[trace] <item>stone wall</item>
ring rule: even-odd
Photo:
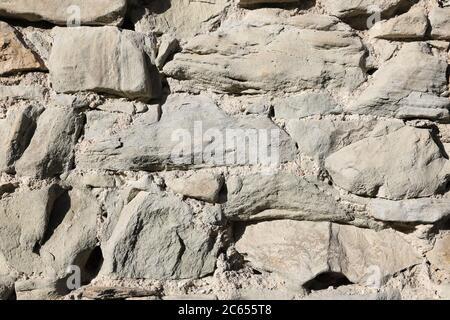
[[[0,3],[0,299],[172,299],[176,298],[239,299],[450,299],[450,102],[449,79],[450,1],[420,0],[315,0],[13,0]]]

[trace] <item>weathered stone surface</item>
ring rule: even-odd
[[[347,219],[344,208],[340,207],[337,201],[338,195],[333,188],[310,177],[299,177],[292,173],[279,172],[265,175],[260,173],[241,176],[232,176],[228,178],[226,182],[227,190],[227,201],[223,206],[224,213],[230,220],[258,220],[280,218],[304,219],[313,220],[325,220],[325,219],[345,221]]]
[[[236,248],[257,269],[279,273],[297,285],[304,285],[317,276],[328,272],[340,273],[347,277],[350,282],[366,285],[375,268],[379,272],[380,280],[385,279],[397,272],[421,262],[417,252],[398,233],[391,230],[385,230],[378,232],[371,230],[325,222],[317,222],[282,220],[263,222],[246,226],[242,236],[236,241]]]
[[[433,195],[444,187],[450,175],[448,159],[436,143],[428,130],[420,129],[406,126],[385,136],[367,138],[341,149],[327,158],[325,164],[335,184],[352,193],[363,196],[376,197],[391,199],[415,198]]]
[[[43,64],[36,54],[26,46],[18,32],[11,26],[4,22],[0,21],[0,75],[10,74],[12,73],[44,69],[43,68]]]
[[[350,106],[346,111],[361,114],[370,114],[380,116],[395,117],[403,119],[417,118],[436,119],[449,119],[450,100],[439,95],[448,89],[446,73],[447,69],[447,61],[432,53],[427,45],[418,43],[411,43],[404,45],[398,54],[377,71],[368,86]],[[405,63],[405,61],[415,61],[415,63]]]
[[[49,278],[36,278],[24,280],[16,281],[14,291],[15,291],[17,300],[55,300],[61,296],[69,292],[66,282],[63,280],[57,280]]]
[[[103,246],[105,259],[101,274],[116,274],[122,277],[158,279],[173,279],[196,278],[204,276],[214,271],[216,254],[218,249],[215,245],[215,235],[209,230],[191,224],[192,215],[191,208],[176,197],[171,195],[145,192],[140,192],[123,210],[111,237]]]
[[[160,122],[154,122],[154,117],[145,113],[130,125],[121,125],[120,130],[107,135],[107,131],[116,122],[123,121],[111,114],[100,121],[92,119],[88,116],[83,145],[77,157],[77,167],[87,169],[95,168],[113,170],[140,170],[153,171],[163,168],[173,169],[177,168],[182,169],[188,166],[196,168],[228,165],[232,166],[250,164],[259,164],[268,165],[285,162],[294,159],[296,152],[295,145],[288,135],[267,118],[259,117],[231,117],[217,107],[211,99],[203,96],[191,97],[173,95],[162,107],[163,113]],[[248,135],[261,139],[268,137],[268,142],[257,146],[258,150],[251,149],[250,144],[240,140],[235,144],[233,138],[244,139]],[[272,148],[278,149],[279,156],[270,157]],[[279,142],[272,143],[271,137],[279,137]]]
[[[173,34],[177,38],[188,38],[193,36],[198,33],[209,31],[219,19],[221,13],[227,5],[228,0],[200,1],[178,0],[180,1],[162,0],[157,1],[147,1],[144,6],[139,5],[134,8],[132,6],[130,11],[131,19],[135,24],[136,31],[143,32],[154,32],[158,34]]]
[[[83,121],[83,116],[71,108],[66,108],[52,107],[46,109],[39,118],[36,130],[29,145],[26,149],[22,156],[16,163],[16,172],[21,175],[43,178],[44,177],[52,177],[62,173],[70,169],[72,165],[75,145],[81,132]]]
[[[317,120],[313,119],[289,120],[286,124],[286,130],[291,137],[297,142],[300,153],[309,157],[322,166],[325,158],[329,155],[339,150],[344,147],[370,136],[380,136],[394,131],[403,126],[403,122],[399,120],[389,120],[381,121],[373,118],[367,119],[348,119],[344,120],[332,119],[325,119]]]
[[[86,27],[72,28],[54,28],[54,41],[49,63],[50,75],[53,88],[58,92],[92,91],[122,96],[132,99],[140,99],[147,100],[159,94],[160,81],[153,63],[154,48],[149,37],[136,32],[107,26],[99,28]]]
[[[0,100],[6,99],[17,100],[44,100],[44,89],[39,86],[19,86],[21,85],[14,86],[10,86],[0,85]]]
[[[27,274],[40,273],[44,272],[46,267],[42,263],[38,254],[40,246],[44,243],[48,224],[51,216],[53,205],[58,196],[62,193],[62,189],[56,185],[51,185],[38,190],[19,192],[10,197],[5,198],[0,201],[0,252],[4,257],[9,268],[18,272],[22,272]]]
[[[24,19],[31,21],[40,21],[42,20],[62,25],[73,24],[74,18],[78,12],[76,7],[78,7],[80,20],[81,24],[92,25],[96,25],[111,24],[116,25],[121,23],[126,9],[126,0],[2,0],[0,3],[0,16],[10,18]]]
[[[434,39],[446,40],[450,40],[450,7],[443,8],[435,7],[430,12],[429,17],[431,25],[431,34]]]
[[[382,199],[374,199],[370,200],[367,206],[367,209],[370,215],[376,219],[384,221],[393,222],[434,223],[449,216],[450,216],[450,199],[437,199],[423,198],[421,199],[411,199],[398,201],[394,201]]]
[[[321,92],[315,93],[303,93],[285,98],[278,98],[273,101],[274,113],[275,118],[290,119],[299,119],[313,115],[319,115],[336,114],[342,112],[342,108],[337,105],[337,104],[329,94]]]
[[[183,47],[183,51],[175,55],[174,59],[165,65],[163,72],[170,77],[181,81],[184,91],[201,91],[207,89],[229,93],[241,93],[268,92],[276,90],[295,92],[305,89],[333,88],[339,91],[350,91],[365,81],[365,75],[361,68],[364,50],[361,40],[357,37],[344,25],[339,24],[335,18],[323,16],[315,20],[314,16],[307,15],[283,18],[267,12],[257,10],[248,14],[242,22],[231,25],[226,25],[217,31],[195,37]]]
[[[443,271],[450,273],[450,235],[447,233],[439,237],[436,241],[432,250],[427,253],[427,258],[435,268],[438,268]]]
[[[420,40],[425,38],[429,25],[426,10],[421,7],[417,7],[406,13],[386,21],[382,21],[375,24],[369,31],[370,36],[372,37],[390,40]]]
[[[67,268],[74,265],[78,266],[83,273],[82,276],[85,280],[89,275],[87,273],[93,270],[85,270],[86,264],[91,253],[97,244],[97,219],[101,213],[100,207],[95,198],[85,190],[77,189],[72,189],[64,196],[57,200],[55,204],[54,212],[61,220],[59,224],[56,224],[54,219],[48,228],[53,231],[48,241],[41,247],[40,254],[45,264],[54,270],[54,277],[58,279],[64,278],[68,272]]]
[[[37,119],[43,110],[39,107],[29,106],[25,106],[9,110],[6,119],[0,119],[0,171],[13,173],[15,171],[14,166],[15,161],[20,158],[27,147],[33,135],[36,128]]]
[[[408,3],[408,0],[383,0],[379,1],[361,0],[343,0],[339,1],[329,0],[322,0],[321,2],[327,12],[332,15],[337,16],[341,18],[358,17],[360,16],[365,17],[369,16],[375,13],[380,13],[382,16],[389,17],[395,14],[395,11],[403,6]]]
[[[165,35],[163,35],[160,40],[160,44],[158,48],[158,54],[155,61],[156,66],[160,69],[162,69],[166,62],[169,57],[179,50],[180,46],[179,45],[179,41],[175,38]]]
[[[222,187],[223,183],[223,177],[218,175],[212,174],[202,173],[198,173],[187,177],[166,179],[165,182],[167,186],[175,192],[181,194],[185,196],[204,201],[213,203],[218,200],[219,193]]]

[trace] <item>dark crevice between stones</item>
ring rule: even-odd
[[[55,26],[56,25],[49,22],[43,21],[29,21],[20,19],[8,18],[4,18],[0,19],[5,22],[14,27],[20,27],[24,28],[31,27],[41,29],[50,30],[54,28]]]
[[[279,8],[289,10],[296,9],[303,10],[307,10],[312,8],[316,6],[316,0],[302,0],[304,1],[297,0],[299,1],[294,1],[290,3],[260,3],[244,5],[240,5],[240,7],[248,9],[252,9],[273,8]]]
[[[63,221],[66,215],[69,211],[71,206],[71,200],[67,190],[55,200],[50,216],[47,229],[44,235],[43,240],[41,245],[45,244],[51,237],[57,228]]]
[[[99,273],[104,261],[103,254],[100,246],[96,246],[89,254],[83,268],[84,274],[83,280],[83,284],[87,284],[91,282],[98,274]]]
[[[336,288],[338,287],[352,284],[344,274],[337,272],[325,272],[318,275],[314,278],[305,283],[303,286],[308,292],[322,290],[326,289],[330,287]]]

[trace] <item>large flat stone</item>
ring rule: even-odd
[[[59,92],[91,91],[121,96],[131,99],[137,99],[146,100],[159,95],[160,80],[153,62],[151,41],[146,35],[128,30],[121,30],[115,27],[108,26],[96,28],[91,27],[63,28],[58,27],[53,30],[54,36],[53,46],[49,61],[50,77],[53,89]]]
[[[85,138],[76,157],[78,168],[89,170],[94,168],[113,170],[138,170],[155,171],[163,168],[172,169],[199,168],[206,167],[250,165],[267,165],[278,164],[295,159],[296,146],[289,136],[269,119],[264,117],[236,117],[230,116],[216,106],[212,100],[204,96],[195,96],[173,95],[162,105],[163,115],[158,123],[150,114],[145,113],[127,125],[124,116],[108,113],[88,112],[85,130]],[[263,143],[249,144],[244,137],[255,138]],[[110,130],[117,126],[118,130]]]
[[[318,222],[283,220],[262,222],[246,226],[242,235],[237,239],[236,248],[253,267],[262,271],[268,271],[278,273],[296,285],[304,285],[321,274],[332,273],[341,273],[351,282],[367,285],[371,276],[378,275],[378,279],[381,283],[395,273],[421,262],[419,254],[397,232],[390,230],[376,231],[326,222]]]
[[[140,192],[129,204],[125,206],[110,238],[103,246],[104,256],[104,263],[100,274],[114,274],[121,277],[157,279],[174,279],[197,278],[214,272],[217,251],[215,236],[210,230],[192,224],[193,213],[187,204],[183,203],[179,198],[165,194],[149,192]]]
[[[346,110],[351,113],[366,114],[388,117],[394,117],[402,119],[421,118],[436,120],[449,120],[450,99],[439,96],[449,88],[446,74],[448,65],[446,60],[437,55],[433,54],[428,45],[421,43],[408,43],[403,46],[396,56],[381,66],[370,81],[367,87]],[[403,63],[406,61],[415,61],[415,63]]]
[[[325,165],[335,184],[352,193],[363,196],[377,197],[395,200],[430,196],[442,190],[445,186],[450,176],[450,167],[447,157],[436,143],[428,130],[420,129],[406,126],[384,136],[366,138],[341,149],[326,158]]]
[[[175,55],[174,59],[165,65],[163,72],[171,78],[181,81],[182,90],[198,92],[208,89],[219,92],[233,93],[237,94],[275,91],[296,92],[306,89],[318,89],[325,88],[334,89],[339,92],[349,92],[365,81],[365,75],[361,67],[364,54],[364,48],[359,38],[345,25],[341,24],[335,18],[307,14],[288,18],[278,16],[272,11],[256,10],[248,13],[243,21],[230,25],[224,25],[217,31],[195,37],[184,46],[182,52]]]

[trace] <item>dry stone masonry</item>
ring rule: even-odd
[[[450,299],[450,2],[434,0],[201,0],[0,0],[0,299]]]

